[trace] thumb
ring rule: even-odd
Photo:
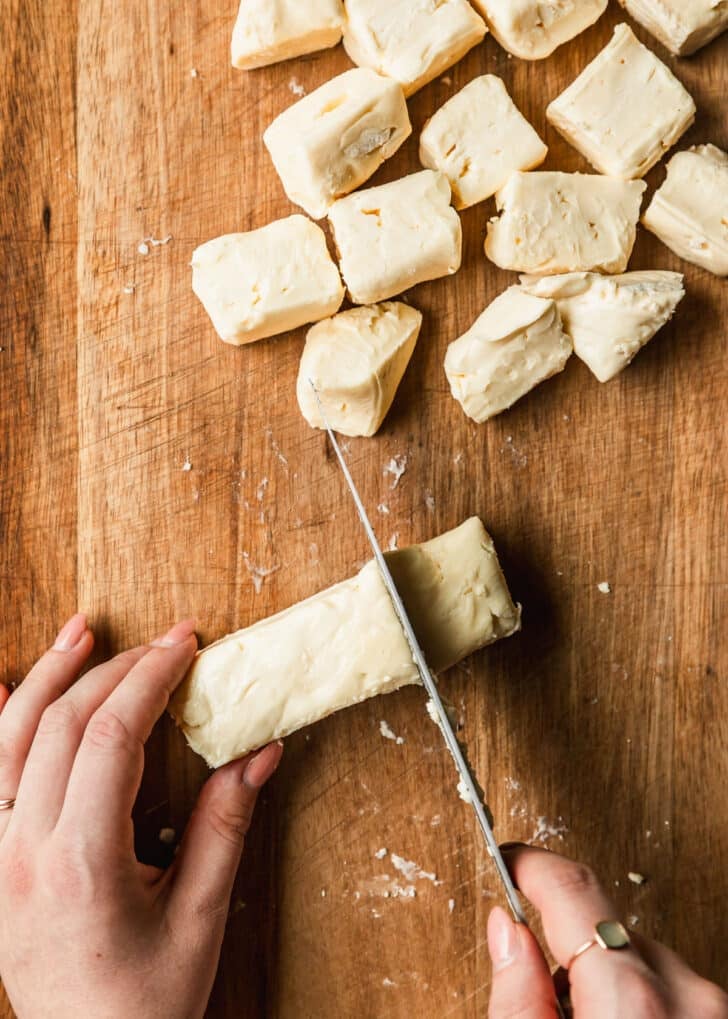
[[[488,922],[488,948],[493,966],[493,973],[489,1011],[489,1019],[553,1019],[557,1016],[555,992],[549,969],[541,950],[531,932],[524,925],[515,923],[501,907],[496,906],[491,912]]]

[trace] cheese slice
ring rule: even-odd
[[[624,369],[647,342],[671,319],[678,304],[685,295],[682,274],[674,272],[655,270],[608,276],[592,273],[580,273],[543,277],[522,276],[520,285],[528,294],[556,301],[564,329],[572,340],[575,354],[586,364],[600,382],[607,382]]]
[[[420,680],[411,652],[376,564],[372,560],[356,575],[280,613],[226,637],[201,652],[171,702],[170,710],[192,748],[214,768],[323,718],[336,711]],[[490,537],[478,518],[470,518],[457,528],[423,544],[387,554],[388,563],[430,667],[436,672],[443,671],[474,651],[520,629],[520,610],[512,601]]]
[[[422,320],[421,312],[401,302],[386,302],[379,305],[353,308],[316,324],[309,330],[300,364],[297,386],[297,397],[302,414],[312,427],[325,428],[311,380],[315,386],[329,423],[334,430],[348,436],[372,436],[379,428],[391,405],[418,338]]]
[[[559,46],[572,39],[598,20],[607,6],[607,0],[472,0],[474,7],[483,15],[491,32],[502,47],[515,56],[528,60],[542,59],[548,56]]]
[[[341,269],[352,301],[359,304],[375,304],[424,281],[455,273],[461,264],[462,233],[459,216],[450,204],[450,186],[444,174],[423,170],[387,184],[356,192],[334,203],[328,214],[339,253]]]
[[[275,335],[334,314],[343,302],[344,291],[338,271],[328,252],[324,233],[317,225],[300,215],[294,215],[249,232],[224,235],[207,242],[194,250],[192,258],[192,289],[204,306],[220,338],[229,344],[240,345]]]
[[[420,138],[420,160],[425,167],[445,173],[450,182],[456,209],[468,207],[493,195],[505,182],[512,171],[532,169],[543,162],[549,150],[512,101],[502,80],[494,75],[484,75],[473,80],[443,105],[425,125]]]
[[[404,94],[399,84],[368,69],[356,68],[333,78],[279,115],[264,133],[263,138],[289,199],[302,207],[314,219],[322,219],[335,199],[349,193],[367,180],[402,144],[412,132]]]
[[[344,12],[342,0],[241,0],[232,36],[231,55],[233,66],[242,69],[250,69],[268,65],[336,45],[342,37]]]
[[[486,26],[466,0],[346,0],[346,19],[343,42],[347,53],[356,65],[371,68],[400,82],[408,97],[458,61],[475,45],[481,41],[486,33]]]
[[[563,330],[556,303],[552,300],[531,296],[518,286],[512,286],[493,301],[483,312],[468,331],[449,345],[445,359],[445,371],[454,397],[461,405],[467,416],[478,422],[483,422],[505,410],[541,382],[562,370],[572,352],[572,343]]]
[[[602,173],[629,179],[643,176],[679,138],[694,121],[696,108],[692,97],[664,63],[650,50],[639,42],[628,24],[618,24],[615,29],[612,39],[567,89],[549,104],[546,114],[553,126]]]
[[[642,219],[644,226],[659,237],[671,250],[684,259],[720,276],[728,276],[728,154],[712,144],[696,146],[674,155],[668,164],[666,180],[655,194]]]
[[[728,0],[619,0],[627,12],[675,55],[685,56],[694,53],[728,28]]]
[[[634,245],[639,210],[646,185],[643,181],[627,181],[611,177],[549,171],[514,172],[496,195],[496,206],[502,215],[489,221],[485,246],[486,255],[499,267],[535,274],[549,274],[595,270],[610,273],[624,272]]]

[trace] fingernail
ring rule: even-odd
[[[516,924],[501,907],[496,906],[491,912],[488,927],[488,947],[492,962],[494,971],[497,972],[512,964],[519,953],[520,941]]]
[[[282,757],[283,745],[281,741],[277,741],[268,745],[258,752],[251,760],[247,766],[243,778],[244,784],[253,790],[259,790],[270,778],[275,771]]]
[[[185,642],[195,631],[196,622],[193,618],[176,623],[164,636],[155,638],[150,644],[150,646],[157,647],[170,647],[179,645]]]
[[[53,649],[58,651],[67,652],[72,650],[77,646],[87,629],[87,616],[82,613],[78,613],[69,619],[59,632],[53,645]]]
[[[519,848],[527,848],[527,844],[522,842],[515,841],[501,843],[499,847],[502,852],[506,852],[512,851]]]

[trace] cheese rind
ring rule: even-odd
[[[343,302],[344,291],[338,271],[328,252],[324,233],[317,225],[300,215],[294,215],[249,232],[225,235],[206,242],[195,250],[192,257],[192,288],[204,306],[220,338],[230,344],[241,345],[272,336],[334,314]]]
[[[315,325],[309,330],[301,359],[297,385],[297,397],[302,414],[313,428],[325,428],[311,380],[315,386],[329,423],[334,430],[348,436],[372,436],[378,430],[391,405],[416,343],[422,322],[421,312],[401,302],[386,302],[379,305],[353,308]]]
[[[728,28],[728,0],[619,0],[628,13],[675,55],[686,56],[694,53]]]
[[[474,79],[443,105],[424,126],[420,139],[420,160],[425,167],[444,172],[450,181],[455,208],[462,209],[489,198],[503,185],[512,171],[531,169],[541,164],[546,157],[548,149],[536,132],[515,106],[502,80],[494,75],[484,75]]]
[[[592,273],[578,273],[544,277],[521,277],[521,286],[530,295],[556,300],[564,330],[572,340],[575,354],[586,364],[600,382],[607,382],[628,366],[637,353],[670,319],[685,294],[682,273],[654,270],[608,276]]]
[[[501,46],[515,56],[528,60],[542,59],[548,56],[559,46],[575,37],[599,19],[606,8],[608,0],[472,0],[475,7],[483,16],[492,33]]]
[[[513,286],[497,297],[483,312],[468,331],[449,345],[445,359],[445,371],[454,397],[461,405],[467,416],[480,423],[505,410],[541,382],[562,370],[572,352],[572,343],[562,328],[557,306],[554,300],[531,296],[518,286]]]
[[[639,209],[646,186],[643,181],[630,181],[604,176],[546,171],[528,173],[514,172],[496,195],[496,205],[501,215],[489,221],[485,246],[485,254],[500,267],[539,275],[592,270],[613,273],[624,271],[634,246]]]
[[[376,564],[372,560],[356,575],[278,614],[228,636],[202,651],[171,701],[170,710],[192,748],[214,768],[362,700],[420,681],[412,654]],[[443,671],[470,653],[520,629],[520,610],[512,601],[492,541],[478,518],[470,518],[457,528],[423,544],[387,554],[388,563],[430,667],[435,672]]]
[[[615,27],[612,39],[566,90],[550,103],[546,111],[549,122],[602,173],[628,179],[644,176],[695,120],[696,107],[692,97],[664,63],[650,50],[640,43],[628,25],[620,24]]]
[[[666,180],[655,194],[642,219],[643,225],[657,236],[677,255],[719,276],[728,276],[728,154],[712,144],[693,147],[674,155],[668,164]]]
[[[450,186],[444,174],[423,170],[387,184],[359,191],[335,202],[328,213],[340,259],[341,271],[353,302],[359,304],[375,304],[402,292],[418,283],[455,273],[461,264],[462,234],[459,216],[450,204]]]
[[[302,207],[314,220],[324,217],[333,201],[360,186],[397,150],[412,132],[404,94],[399,84],[368,69],[355,68],[330,80],[280,114],[265,131],[263,138],[289,199]]]
[[[466,0],[346,0],[346,20],[343,40],[346,51],[353,62],[361,67],[369,67],[400,82],[408,97],[462,58],[471,48],[483,39],[487,30],[485,24]]]
[[[241,0],[231,40],[231,57],[233,66],[240,69],[251,69],[268,65],[336,45],[342,37],[344,18],[343,0]]]

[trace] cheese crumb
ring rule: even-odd
[[[198,78],[199,77],[199,73],[197,69],[195,68],[191,68],[190,71],[190,77],[194,79]]]
[[[405,741],[403,737],[396,735],[385,720],[381,720],[379,725],[380,733],[383,737],[394,742],[398,745],[402,745]]]
[[[383,987],[395,987],[397,986],[395,982],[390,979],[385,977],[382,982]]]
[[[124,294],[132,294],[135,292],[136,286],[135,284],[125,284],[122,289]]]
[[[380,503],[377,507],[378,512],[383,515],[389,515],[390,511],[389,507],[384,503]]]
[[[645,876],[640,873],[636,872],[629,872],[627,876],[630,882],[639,886],[643,885],[647,880]]]
[[[139,254],[144,256],[148,255],[150,250],[149,245],[143,241],[138,244],[137,250]]]
[[[392,852],[391,857],[392,866],[402,874],[406,881],[411,882],[415,880],[428,880],[437,885],[441,884],[435,873],[426,871],[421,868],[414,861],[410,861],[403,858]]]
[[[160,830],[158,835],[159,841],[165,845],[170,845],[174,844],[176,837],[176,832],[174,828],[169,827],[165,827]]]
[[[459,796],[463,802],[467,803],[471,803],[472,801],[470,794],[462,778],[458,782],[457,787],[457,791]]]
[[[407,468],[408,456],[403,454],[390,459],[383,469],[383,475],[391,474],[394,480],[390,486],[393,491],[398,485]]]
[[[190,472],[193,466],[189,459],[186,459],[181,468],[183,472]]]
[[[611,593],[611,587],[609,583],[605,581],[601,581],[597,586],[599,591],[604,594],[608,594]]]
[[[288,87],[292,94],[298,97],[302,97],[306,95],[306,88],[300,83],[296,77],[294,77],[289,80]]]
[[[455,899],[451,897],[448,901],[448,909],[450,914],[452,914],[455,908]]]
[[[375,858],[380,860],[386,857],[388,851],[386,848],[382,847],[374,853]]]

